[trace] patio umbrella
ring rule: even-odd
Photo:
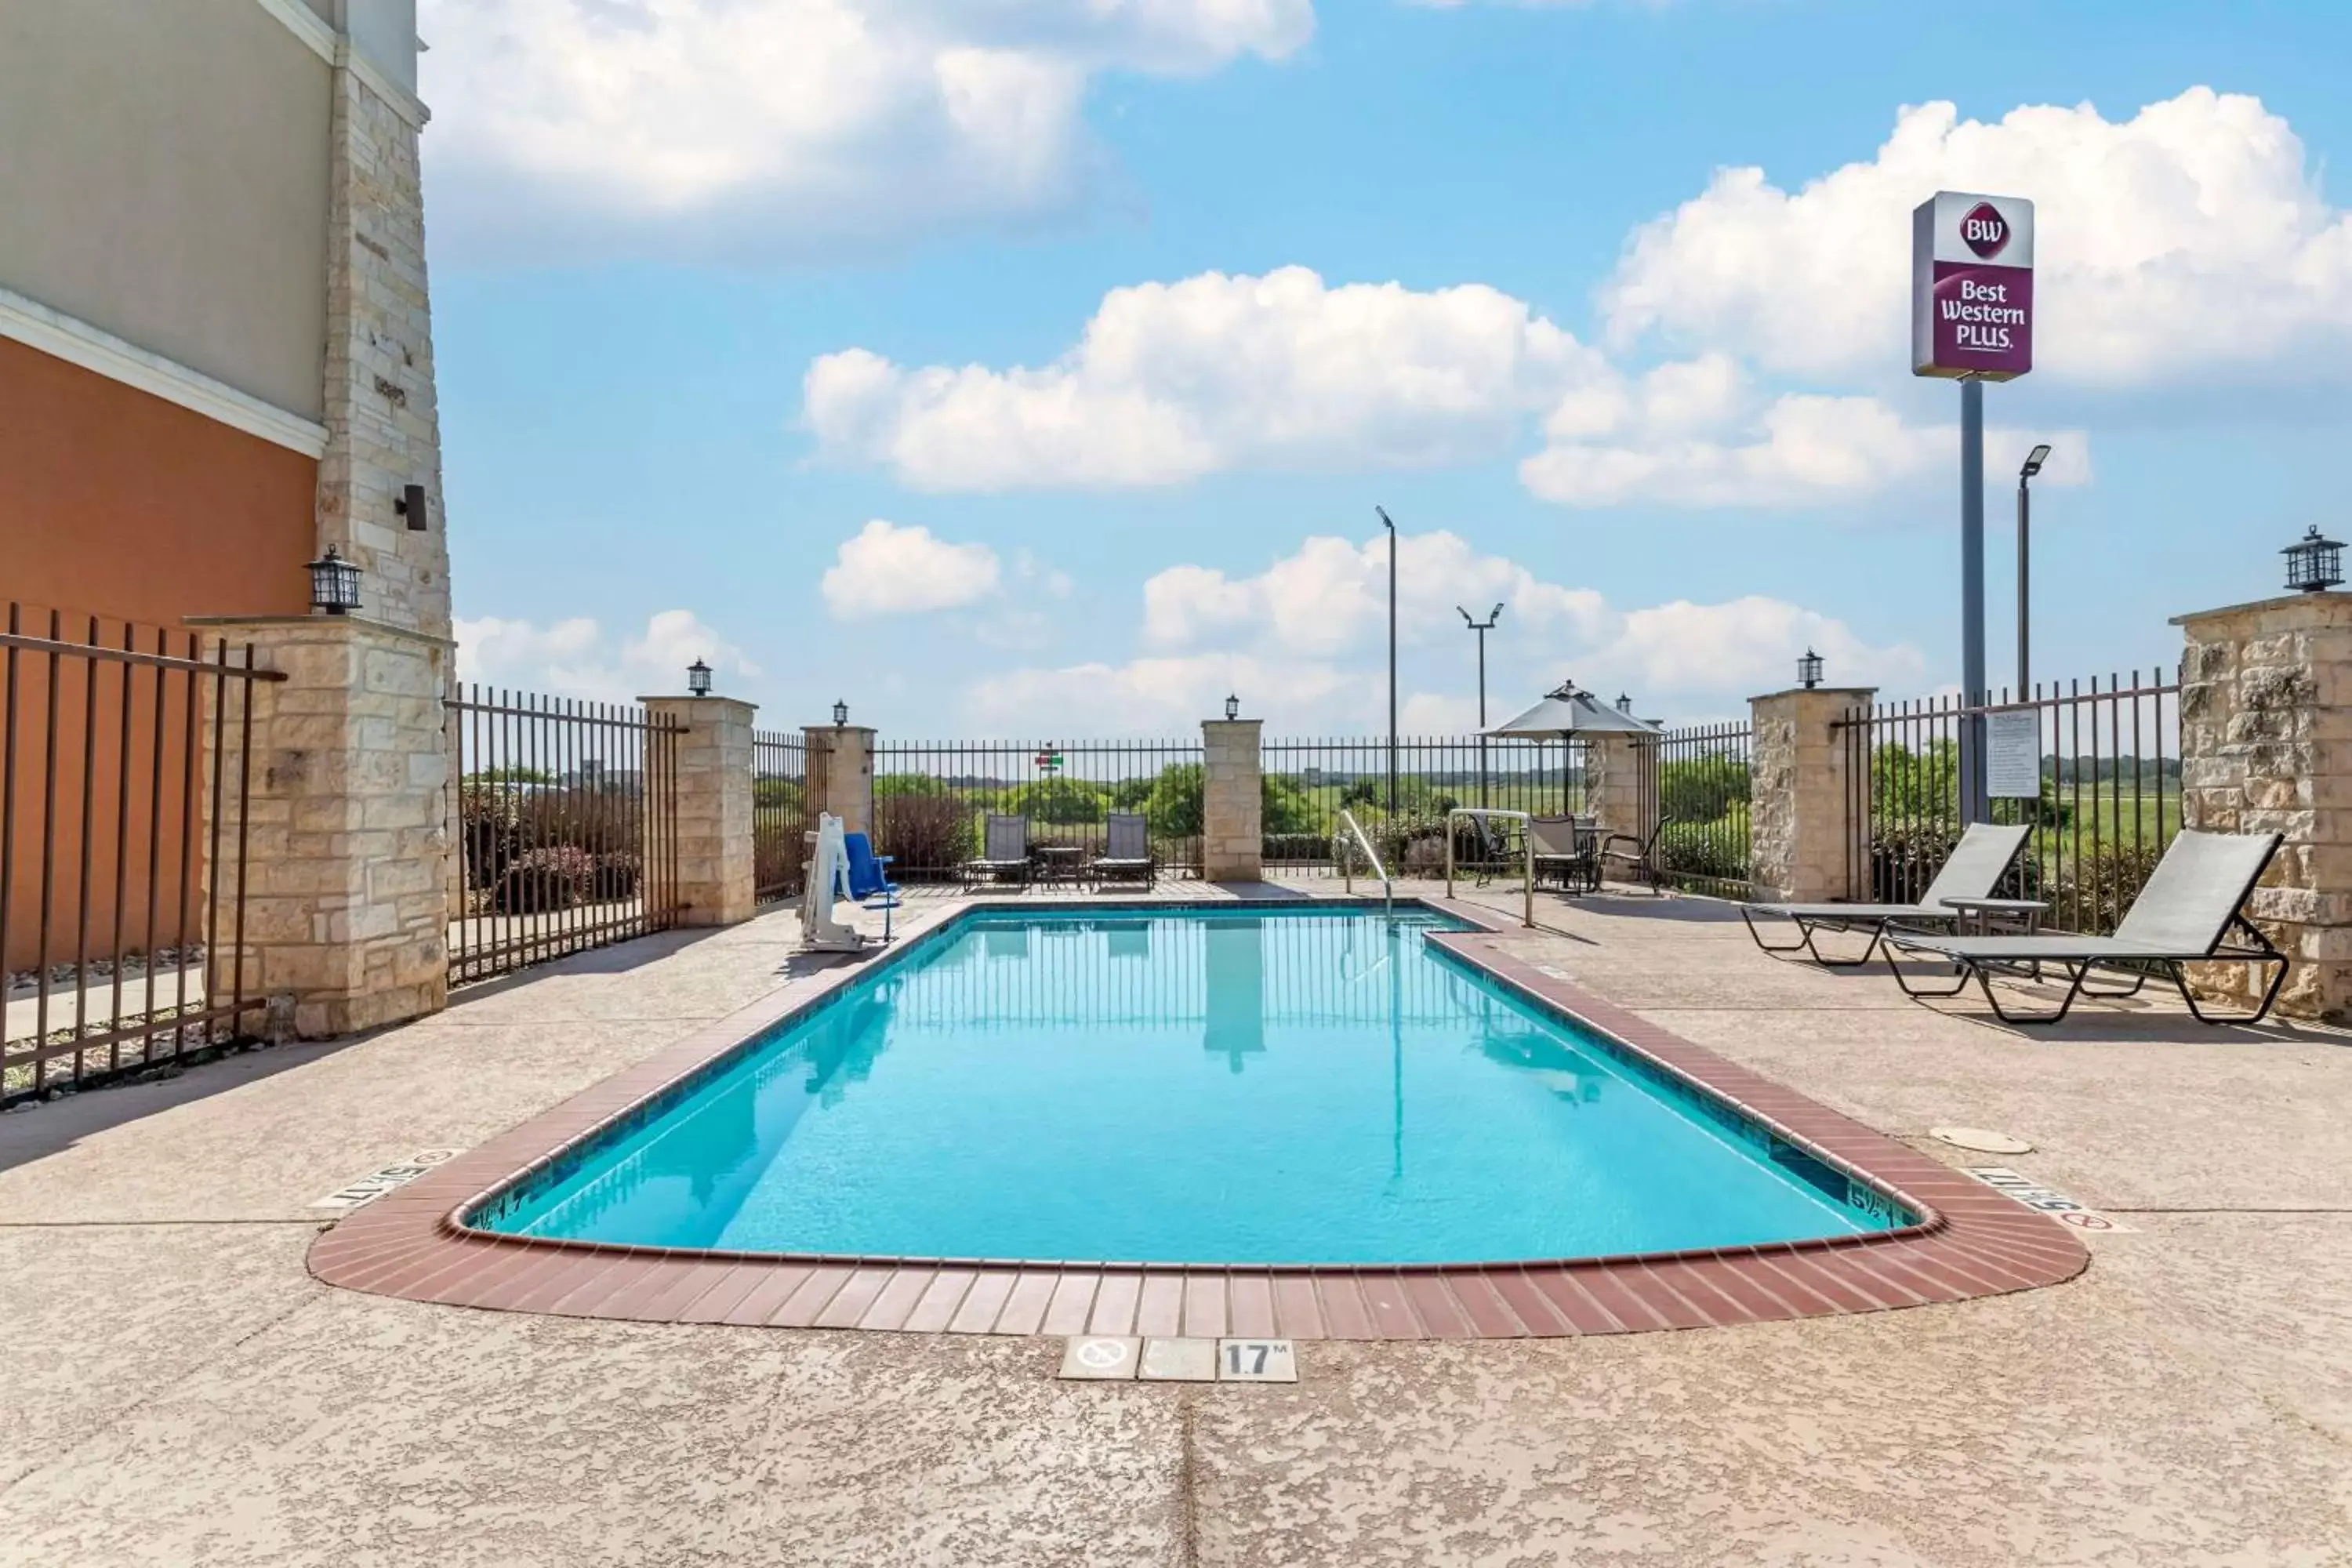
[[[1612,732],[1654,735],[1662,732],[1661,726],[1620,710],[1598,700],[1593,693],[1575,688],[1567,681],[1527,710],[1485,731],[1489,737],[1547,739],[1600,732]]]

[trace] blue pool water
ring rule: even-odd
[[[917,942],[650,1115],[476,1212],[474,1224],[510,1233],[671,1247],[1035,1260],[1301,1263],[1494,1261],[1714,1247],[1886,1228],[1911,1216],[1564,1018],[1518,996],[1424,940],[1454,924],[1433,910],[1323,910],[974,912]]]

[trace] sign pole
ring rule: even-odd
[[[1972,377],[1961,381],[1961,548],[1963,710],[1979,710],[1988,700],[1985,668],[1985,563],[1983,476],[1983,382]],[[1964,710],[1959,735],[1960,819],[1963,825],[1990,821],[1982,712]]]

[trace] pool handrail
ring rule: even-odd
[[[1455,863],[1453,825],[1454,817],[1465,817],[1480,820],[1495,818],[1515,819],[1522,822],[1521,839],[1525,858],[1523,896],[1523,924],[1529,929],[1536,928],[1534,891],[1534,840],[1525,825],[1532,821],[1532,813],[1516,810],[1457,807],[1448,810],[1445,819],[1446,898],[1451,900],[1454,895]]]
[[[1370,866],[1383,885],[1385,909],[1390,914],[1393,913],[1393,887],[1392,880],[1366,834],[1348,808],[1342,807],[1339,812],[1339,818],[1364,852]],[[1348,891],[1352,892],[1352,871],[1342,865]]]

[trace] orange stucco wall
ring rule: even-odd
[[[56,608],[65,640],[86,641],[95,615],[100,640],[119,647],[130,622],[141,650],[155,649],[155,628],[170,628],[170,651],[186,653],[184,616],[300,613],[308,601],[304,563],[314,553],[316,461],[8,340],[0,339],[0,626],[16,605],[23,632],[47,636]],[[186,686],[177,676],[164,683],[165,758],[160,791],[152,770],[157,692],[152,671],[136,671],[129,684],[132,766],[121,767],[124,688],[122,666],[102,666],[94,693],[85,660],[59,661],[55,748],[48,743],[47,657],[26,651],[16,662],[13,851],[0,958],[10,971],[30,966],[37,955],[43,840],[54,848],[47,961],[69,961],[79,947],[93,957],[177,941]],[[151,938],[146,925],[151,859],[161,909]],[[189,848],[192,882],[202,887],[202,831]],[[79,884],[85,837],[92,868],[86,911]],[[115,888],[121,886],[123,921],[117,938]],[[86,772],[90,803],[87,830],[81,808]]]

